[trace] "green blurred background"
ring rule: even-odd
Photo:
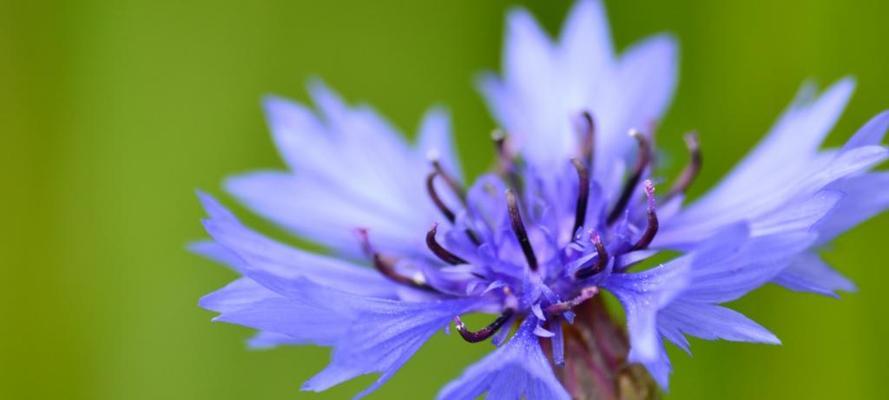
[[[446,103],[454,113],[458,144],[469,172],[477,175],[491,160],[486,138],[493,124],[471,82],[479,70],[498,68],[506,1],[351,1],[347,2],[126,0],[36,1],[0,0],[0,163],[2,226],[0,233],[0,399],[335,399],[348,397],[372,380],[366,377],[321,394],[299,393],[299,384],[326,364],[327,350],[312,347],[249,352],[244,346],[249,330],[210,322],[212,314],[196,307],[197,298],[231,280],[231,272],[187,253],[183,245],[202,236],[195,187],[217,193],[224,176],[249,169],[281,166],[261,117],[259,97],[271,91],[305,101],[304,84],[309,76],[320,76],[350,99],[370,102],[411,135],[424,108],[435,103]],[[887,48],[889,3],[874,1],[650,1],[607,1],[616,42],[621,48],[653,32],[672,31],[681,41],[681,80],[675,102],[662,126],[660,141],[676,161],[664,170],[674,174],[683,155],[680,133],[693,127],[701,131],[706,164],[697,193],[720,177],[767,129],[806,77],[826,84],[846,74],[856,75],[860,86],[830,142],[838,143],[868,118],[889,105],[889,52]],[[782,337],[783,347],[693,341],[693,358],[675,352],[671,398],[880,398],[887,385],[885,338],[889,335],[885,282],[889,275],[888,216],[873,220],[837,241],[826,257],[859,284],[860,292],[837,300],[765,288],[735,305]],[[439,335],[373,398],[426,398],[490,348]],[[555,32],[570,4],[562,0],[527,5]]]

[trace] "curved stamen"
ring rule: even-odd
[[[520,244],[529,267],[532,271],[536,271],[538,268],[538,262],[529,238],[518,207],[517,200],[512,190],[508,189],[506,191],[506,198],[509,216],[513,230]]]
[[[362,248],[366,255],[372,259],[374,267],[383,275],[387,278],[395,282],[419,289],[430,291],[435,291],[435,289],[425,283],[421,277],[412,278],[401,275],[395,268],[395,261],[380,254],[370,243],[367,230],[363,228],[356,229]]]
[[[466,204],[466,193],[464,188],[456,178],[445,170],[441,164],[437,154],[433,152],[428,155],[428,157],[432,165],[434,170],[445,182],[449,187],[457,196],[464,205]]]
[[[624,211],[641,177],[651,160],[651,148],[648,139],[641,133],[635,130],[631,130],[629,134],[637,140],[639,148],[639,154],[632,174],[625,184],[618,200],[615,204],[607,219],[609,225],[614,223],[621,215]]]
[[[441,174],[436,171],[428,174],[426,181],[426,186],[428,194],[435,205],[447,220],[453,224],[456,219],[456,215],[443,201],[439,195],[435,187],[435,178]]]
[[[448,180],[440,172],[434,171],[427,176],[426,183],[427,192],[435,205],[447,220],[453,225],[456,221],[456,213],[446,205],[439,195],[435,186],[435,178],[438,176],[442,176],[444,180]],[[467,229],[466,233],[468,237],[474,244],[479,245],[482,243],[478,235],[472,229]]]
[[[506,135],[501,129],[494,129],[491,134],[491,138],[495,146],[496,152],[497,153],[498,169],[501,173],[506,173],[511,169],[512,157],[509,153],[506,143]]]
[[[510,185],[517,190],[521,189],[522,180],[515,168],[515,156],[509,148],[507,135],[501,129],[495,129],[491,135],[497,154],[497,167],[498,173],[506,177]]]
[[[464,340],[470,343],[477,343],[485,340],[489,338],[502,328],[505,323],[511,318],[514,313],[514,309],[505,309],[501,315],[487,326],[477,331],[471,331],[466,328],[459,316],[455,317],[454,321],[456,325],[456,328]]]
[[[436,237],[438,223],[436,223],[428,232],[426,236],[426,243],[428,248],[440,259],[446,263],[453,265],[467,264],[468,262],[446,249],[437,242]]]
[[[592,286],[582,289],[580,294],[574,298],[570,300],[553,304],[545,308],[546,313],[553,315],[560,314],[570,310],[596,295],[599,292],[598,287]]]
[[[608,263],[609,256],[599,234],[598,233],[594,233],[591,239],[597,251],[597,257],[595,262],[593,265],[579,269],[575,273],[575,278],[579,280],[588,278],[604,270]]]
[[[702,155],[700,149],[700,143],[696,132],[690,132],[683,136],[687,147],[690,154],[690,158],[689,162],[682,171],[672,187],[664,199],[667,200],[672,198],[681,193],[684,193],[691,185],[701,170],[702,164]]]
[[[588,204],[590,180],[588,169],[584,166],[582,162],[577,159],[572,159],[571,161],[577,172],[579,184],[574,224],[571,233],[572,237],[576,234],[578,230],[584,225],[586,217]]]
[[[656,214],[654,193],[655,189],[653,183],[649,180],[645,180],[645,194],[647,198],[647,225],[645,230],[640,238],[633,246],[630,251],[640,250],[646,248],[653,240],[659,228],[659,221]]]
[[[585,124],[583,132],[583,140],[581,144],[581,154],[582,160],[589,163],[591,170],[592,168],[593,162],[592,158],[595,150],[595,132],[596,128],[594,120],[590,112],[585,110],[581,115]]]

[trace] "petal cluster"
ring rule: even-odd
[[[209,217],[203,223],[212,240],[193,245],[193,251],[230,266],[240,277],[201,300],[201,306],[218,313],[217,320],[257,329],[251,344],[259,347],[312,344],[332,348],[332,363],[304,384],[303,390],[320,391],[364,374],[377,374],[377,381],[356,396],[361,398],[389,380],[432,335],[453,325],[465,342],[491,341],[499,347],[439,392],[442,399],[498,398],[565,399],[577,396],[575,386],[559,380],[556,370],[570,363],[566,349],[579,306],[609,291],[623,306],[629,347],[624,361],[641,364],[662,389],[667,389],[671,366],[663,346],[666,341],[689,351],[688,337],[777,344],[779,340],[765,328],[725,305],[768,283],[831,296],[855,286],[819,258],[818,249],[838,235],[889,207],[888,174],[870,171],[889,155],[880,143],[889,125],[889,112],[876,116],[839,148],[822,150],[822,143],[850,98],[854,83],[846,78],[820,94],[807,84],[760,144],[714,188],[688,205],[683,196],[701,166],[701,149],[695,136],[688,136],[690,164],[667,191],[654,173],[653,131],[672,97],[677,75],[676,43],[669,35],[654,36],[617,55],[613,48],[603,7],[597,0],[579,0],[557,39],[551,39],[525,10],[513,10],[508,17],[502,75],[486,74],[479,86],[503,132],[493,138],[498,154],[497,170],[466,185],[455,153],[446,112],[431,109],[420,124],[416,143],[411,143],[367,105],[350,105],[321,83],[309,86],[315,108],[273,97],[265,101],[268,124],[288,170],[254,172],[228,179],[225,189],[250,209],[294,234],[325,247],[324,254],[289,246],[248,228],[211,196],[199,194]],[[489,325],[472,330],[459,317],[476,312],[494,315]],[[645,270],[645,261],[664,250],[680,254],[673,259]]]

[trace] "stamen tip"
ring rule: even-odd
[[[591,240],[594,244],[601,243],[601,238],[599,234],[599,233],[594,231],[591,235]]]
[[[655,186],[653,182],[649,179],[644,182],[645,188],[645,194],[647,198],[648,208],[653,211],[655,204]]]
[[[435,148],[430,148],[426,153],[426,158],[431,162],[438,162],[440,158],[440,152]]]
[[[698,149],[700,143],[699,138],[697,131],[692,131],[688,132],[683,136],[684,140],[689,148],[694,149]]]
[[[591,298],[597,294],[598,294],[599,290],[597,286],[590,286],[592,287],[587,287],[583,289],[582,289],[581,293],[583,298]]]

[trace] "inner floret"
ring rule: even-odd
[[[636,158],[619,191],[605,194],[593,174],[595,147],[595,123],[590,113],[582,113],[578,156],[565,161],[574,171],[555,180],[572,181],[555,191],[557,202],[537,192],[534,169],[526,165],[510,148],[509,137],[498,131],[492,136],[498,154],[497,173],[479,181],[468,190],[444,168],[434,155],[430,156],[431,170],[425,181],[429,198],[449,226],[443,242],[439,240],[439,223],[434,224],[426,234],[425,241],[434,267],[401,268],[403,260],[394,255],[382,254],[373,247],[367,230],[358,229],[362,248],[380,273],[394,282],[438,296],[490,298],[500,313],[491,323],[475,331],[468,329],[458,315],[455,319],[456,329],[464,340],[474,343],[486,340],[531,313],[540,320],[555,317],[573,318],[572,309],[599,294],[599,283],[609,274],[623,273],[646,255],[623,257],[634,252],[653,254],[650,246],[658,232],[657,202],[664,203],[685,192],[701,169],[701,156],[696,135],[688,134],[685,139],[691,158],[666,195],[659,199],[655,198],[655,186],[650,177],[653,150],[649,138],[634,129],[629,132],[638,144]],[[438,283],[443,280],[439,274],[448,276],[446,280],[462,290],[443,289]],[[442,192],[436,183],[441,183],[450,193]],[[567,217],[565,222],[553,215]]]

